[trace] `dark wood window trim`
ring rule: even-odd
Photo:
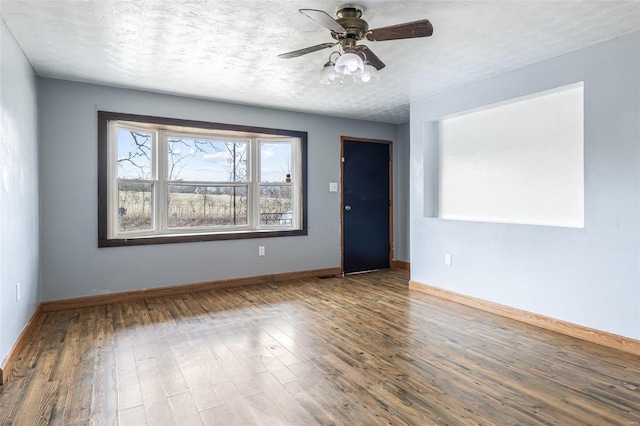
[[[307,132],[228,124],[130,114],[98,111],[98,247],[109,247],[210,241],[275,237],[282,237],[307,235],[307,209],[308,205],[307,182]],[[301,229],[289,230],[271,230],[237,231],[212,233],[150,236],[127,238],[108,238],[108,214],[107,210],[108,186],[107,168],[108,164],[108,122],[114,120],[196,128],[211,130],[229,131],[282,136],[299,138],[301,151],[302,187],[302,206]]]

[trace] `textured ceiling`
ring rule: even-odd
[[[640,1],[394,1],[364,0],[353,3],[362,7],[370,29],[426,18],[434,25],[434,36],[427,38],[366,43],[387,65],[380,73],[380,80],[372,84],[318,85],[317,77],[331,50],[325,50],[288,60],[277,58],[277,54],[332,41],[328,31],[297,11],[301,8],[321,9],[332,15],[345,2],[324,0],[148,0],[114,1],[75,0],[59,1],[1,1],[0,14],[37,72],[41,76],[269,107],[393,123],[408,122],[411,101],[623,35],[640,29]]]

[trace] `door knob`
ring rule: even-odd
[[[345,207],[344,207],[346,211],[347,211],[351,210],[351,206],[349,205],[345,205]]]

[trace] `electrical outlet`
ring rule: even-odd
[[[452,266],[452,255],[450,254],[445,254],[445,265],[448,266]]]
[[[16,301],[20,301],[21,295],[21,285],[22,284],[18,283],[16,285]]]
[[[258,255],[261,256],[265,256],[265,246],[259,246],[258,249]]]

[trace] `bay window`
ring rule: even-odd
[[[170,119],[104,112],[98,112],[99,168],[99,247],[295,235],[306,235],[306,133],[302,132]]]

